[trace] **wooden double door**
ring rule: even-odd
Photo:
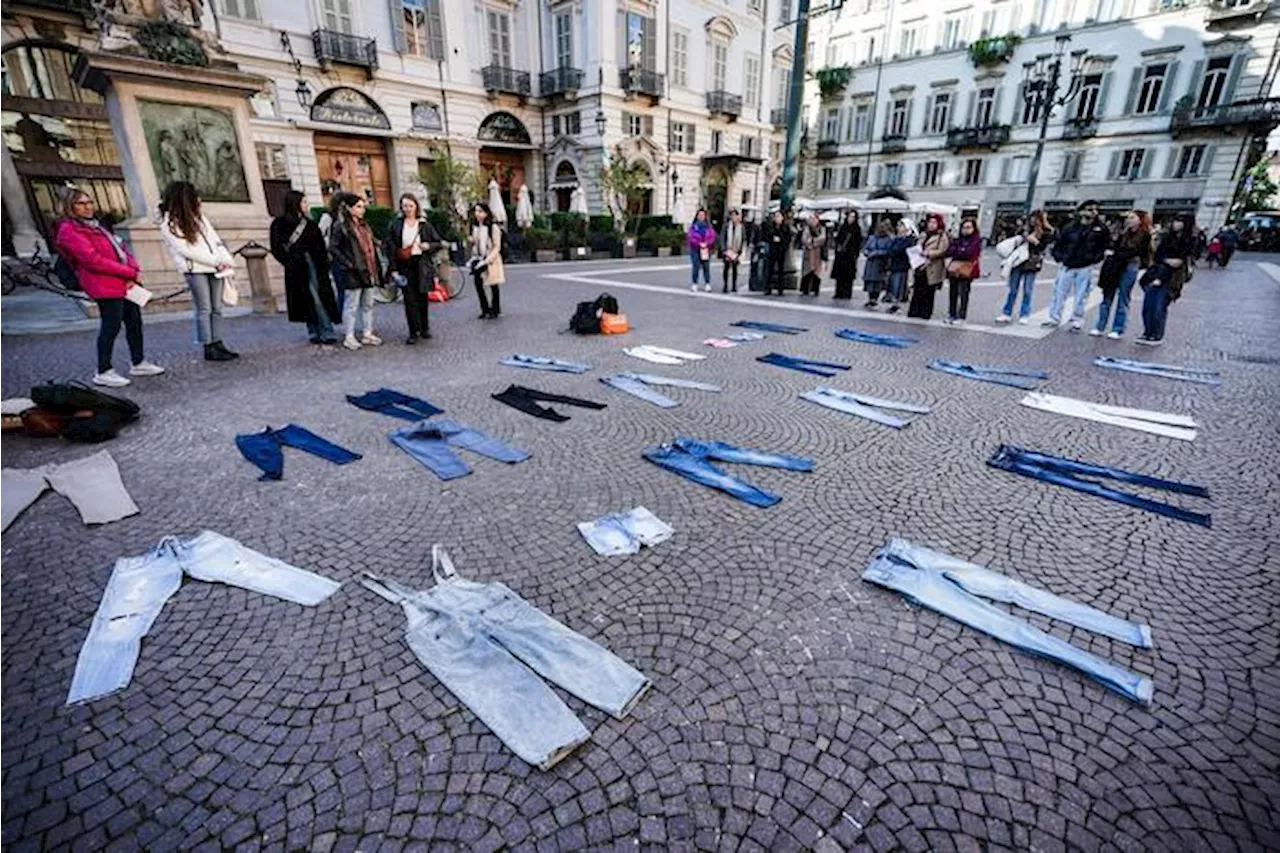
[[[376,138],[323,133],[315,133],[314,144],[320,181],[325,203],[336,189],[354,193],[366,199],[369,203],[384,206],[394,205],[386,145],[383,140]]]

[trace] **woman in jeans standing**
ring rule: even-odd
[[[996,323],[1005,324],[1011,321],[1015,303],[1020,288],[1022,292],[1018,323],[1026,326],[1031,311],[1035,276],[1042,269],[1044,253],[1055,236],[1055,232],[1042,209],[1037,209],[1031,213],[1030,221],[1021,235],[1022,243],[1026,246],[1028,257],[1010,271],[1007,296],[1000,315],[996,319]]]
[[[239,358],[238,354],[228,349],[222,341],[221,329],[222,311],[222,291],[224,280],[232,277],[233,257],[201,211],[201,201],[194,184],[178,180],[168,185],[163,193],[160,208],[162,219],[160,233],[179,271],[183,273],[191,294],[198,341],[203,344],[205,361],[226,361]]]
[[[419,339],[430,339],[428,296],[435,282],[435,255],[444,245],[434,227],[424,218],[418,198],[413,193],[404,193],[400,198],[400,214],[391,221],[384,239],[384,253],[395,271],[406,279],[402,289],[408,332],[407,345],[415,345]]]
[[[341,317],[330,276],[330,266],[324,238],[316,224],[308,218],[304,193],[292,189],[284,197],[284,213],[273,221],[270,227],[270,250],[285,269],[285,293],[289,321],[306,323],[311,343],[329,345],[337,343],[333,326]]]
[[[710,255],[717,238],[716,231],[709,222],[707,209],[699,208],[687,232],[687,239],[690,256],[692,274],[691,281],[691,290],[696,292],[698,288],[697,281],[701,271],[704,282],[704,291],[710,292]]]
[[[500,316],[500,294],[499,285],[505,283],[505,270],[501,254],[502,230],[492,219],[492,214],[488,205],[483,203],[476,203],[472,210],[472,222],[468,244],[471,250],[469,266],[481,308],[479,319],[493,319]],[[487,299],[485,291],[486,285],[490,293]]]
[[[917,243],[916,229],[909,219],[903,218],[897,224],[887,264],[889,269],[885,301],[888,306],[887,313],[897,313],[906,294],[910,264],[906,250]]]
[[[338,287],[347,291],[343,307],[343,319],[345,327],[344,347],[349,350],[358,350],[364,345],[377,346],[383,342],[374,332],[373,288],[382,281],[382,264],[379,257],[378,243],[365,219],[366,201],[353,193],[342,192],[337,200],[338,213],[331,227],[328,245],[332,272]],[[358,328],[361,333],[358,340],[356,335]]]
[[[1098,279],[1098,284],[1103,294],[1097,322],[1089,334],[1096,337],[1104,334],[1114,303],[1115,313],[1111,332],[1107,334],[1108,339],[1117,340],[1124,336],[1131,292],[1140,270],[1150,266],[1152,254],[1152,241],[1150,233],[1150,216],[1143,210],[1131,210],[1126,216],[1122,232],[1105,255]]]
[[[1152,264],[1142,276],[1140,282],[1144,295],[1142,310],[1144,333],[1135,343],[1151,346],[1158,346],[1163,342],[1169,305],[1178,299],[1187,279],[1188,267],[1195,250],[1195,238],[1187,222],[1179,218],[1171,221],[1157,243]]]
[[[950,244],[950,240],[946,233],[944,220],[940,214],[928,214],[925,224],[925,235],[921,244],[921,250],[926,262],[915,270],[908,313],[909,318],[931,319],[934,308],[934,301],[936,293],[946,279],[946,254]]]
[[[97,341],[98,367],[92,381],[96,384],[111,387],[122,387],[130,384],[130,380],[116,372],[111,365],[114,344],[123,323],[132,361],[131,376],[148,376],[161,374],[165,370],[145,359],[141,313],[137,304],[124,297],[129,287],[137,283],[140,272],[139,265],[119,239],[97,221],[93,197],[75,187],[64,187],[58,194],[60,218],[54,225],[52,240],[57,251],[73,270],[85,294],[94,299],[100,310],[100,327]]]
[[[980,257],[982,246],[982,239],[978,231],[976,221],[971,218],[966,218],[961,221],[959,235],[951,242],[946,255],[951,259],[947,267],[947,276],[949,283],[949,313],[946,323],[963,323],[966,318],[971,282],[980,275]]]

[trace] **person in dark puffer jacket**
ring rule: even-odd
[[[1091,267],[1100,262],[1111,245],[1110,231],[1099,221],[1097,200],[1086,200],[1077,207],[1076,219],[1062,229],[1053,246],[1052,255],[1060,265],[1054,285],[1054,292],[1048,318],[1043,325],[1057,327],[1061,325],[1063,308],[1068,297],[1074,291],[1074,303],[1071,320],[1071,329],[1076,332],[1082,328],[1085,304],[1091,285]]]

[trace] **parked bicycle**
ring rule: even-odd
[[[464,263],[465,258],[458,242],[449,245],[449,258],[436,264],[435,281],[438,287],[436,292],[440,292],[445,298],[439,301],[451,301],[467,293],[465,287],[466,281]],[[392,285],[374,289],[374,300],[381,304],[396,302],[401,298],[400,289]]]
[[[29,258],[4,257],[0,274],[0,293],[8,295],[14,292],[19,285],[32,287],[81,301],[90,301],[88,297],[79,289],[73,289],[66,284],[55,269],[55,265],[42,255],[39,246]]]

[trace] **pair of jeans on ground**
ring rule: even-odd
[[[197,341],[202,344],[218,343],[222,340],[221,326],[222,316],[222,292],[223,282],[213,274],[186,273],[184,277],[191,295],[196,329]]]
[[[900,430],[910,424],[910,420],[894,416],[878,410],[885,409],[925,415],[931,411],[928,407],[898,402],[861,394],[847,392],[831,388],[821,387],[799,395],[803,399],[831,409],[870,420],[876,423]]]
[[[807,328],[797,327],[781,324],[759,321],[736,321],[730,324],[731,326],[752,329],[757,331],[793,335],[809,331]]]
[[[1028,394],[1019,401],[1021,405],[1044,411],[1150,433],[1179,440],[1192,441],[1196,436],[1196,423],[1192,418],[1169,413],[1115,406],[1036,392]]]
[[[558,403],[593,410],[601,410],[606,408],[605,404],[570,396],[559,395],[510,384],[504,391],[490,395],[496,400],[534,417],[555,422],[564,422],[570,420],[569,416],[561,414],[554,409],[540,405],[540,402]]]
[[[235,441],[237,447],[246,460],[258,467],[263,473],[259,480],[281,480],[284,466],[283,447],[292,447],[339,465],[343,465],[361,459],[362,455],[343,448],[296,424],[290,424],[278,429],[266,428],[263,432],[236,436]]]
[[[721,387],[712,384],[682,379],[672,378],[649,374],[625,372],[603,378],[599,381],[608,386],[624,392],[663,408],[673,408],[679,405],[678,401],[653,390],[650,386],[659,386],[674,387],[712,392],[721,392]]]
[[[131,364],[136,365],[145,360],[143,326],[140,306],[130,300],[120,298],[116,299],[96,299],[100,314],[100,326],[97,342],[97,373],[104,373],[112,368],[112,356],[116,339],[123,324],[130,353]]]
[[[1049,310],[1049,320],[1056,325],[1060,325],[1062,321],[1062,312],[1067,299],[1074,294],[1074,303],[1071,318],[1074,323],[1082,323],[1088,294],[1091,286],[1091,267],[1075,268],[1060,266],[1055,279],[1053,296]]]
[[[1122,336],[1126,328],[1131,292],[1138,275],[1138,265],[1135,261],[1124,268],[1120,273],[1116,289],[1110,293],[1104,292],[1095,329],[1104,333],[1114,305],[1114,318],[1111,331]]]
[[[1149,285],[1144,288],[1144,296],[1142,310],[1144,329],[1143,337],[1148,340],[1163,340],[1165,332],[1170,296],[1168,284],[1163,282],[1157,285]]]
[[[759,362],[829,378],[836,375],[837,370],[849,370],[852,366],[807,359],[772,352],[755,359]]]
[[[840,328],[835,331],[835,336],[846,340],[892,347],[897,348],[905,348],[919,340],[910,337],[873,333],[847,328]]]
[[[1221,384],[1220,374],[1216,371],[1167,364],[1153,363],[1127,359],[1103,356],[1095,359],[1094,365],[1099,367],[1176,380],[1216,386]]]
[[[591,369],[590,365],[572,362],[552,357],[535,356],[523,354],[516,354],[500,361],[503,365],[521,368],[557,372],[563,372],[575,374],[581,374]]]
[[[147,554],[117,560],[77,661],[67,704],[94,700],[128,686],[145,636],[170,597],[179,589],[184,573],[198,580],[224,583],[306,606],[315,606],[334,593],[341,584],[265,555],[217,533],[206,531],[184,542],[168,536]]]
[[[729,475],[710,463],[713,461],[747,464],[801,472],[811,472],[813,465],[811,460],[792,455],[747,449],[721,442],[678,437],[669,443],[647,448],[642,454],[647,460],[694,482],[723,491],[738,499],[757,507],[769,507],[781,501],[781,496]]]
[[[632,555],[638,552],[641,546],[653,546],[670,539],[674,532],[672,528],[652,514],[647,508],[640,506],[623,513],[605,515],[591,521],[578,523],[577,527],[584,538],[597,554],[604,556]]]
[[[404,639],[417,659],[432,674],[518,757],[542,770],[549,769],[590,738],[590,733],[545,681],[550,681],[583,701],[619,719],[627,716],[651,684],[648,678],[608,650],[537,609],[502,583],[481,583],[460,578],[442,547],[433,546],[434,587],[418,591],[399,583],[368,574],[361,584],[389,602],[401,605],[407,620]]]
[[[4,468],[0,473],[0,530],[4,530],[49,488],[66,497],[78,511],[84,524],[104,524],[137,514],[139,509],[123,485],[117,465],[109,452],[104,450],[78,460],[31,469]]]
[[[526,451],[506,444],[480,431],[446,419],[423,420],[413,425],[393,431],[387,435],[391,441],[443,481],[469,475],[472,469],[453,449],[464,449],[500,462],[515,464],[526,460],[531,455]]]
[[[934,359],[926,366],[931,369],[970,379],[1026,390],[1031,390],[1037,387],[1035,380],[1048,380],[1047,373],[1040,371],[1026,371],[1010,368],[990,367],[957,362],[941,359]]]
[[[877,552],[862,576],[864,580],[897,592],[920,605],[1033,654],[1071,666],[1105,686],[1134,701],[1149,702],[1154,694],[1152,680],[1128,671],[1045,632],[982,599],[1011,604],[1146,650],[1154,647],[1148,625],[1129,622],[1071,600],[1063,598],[957,558],[894,537]]]
[[[992,467],[1096,496],[1179,520],[1207,527],[1211,527],[1211,516],[1118,490],[1088,478],[1100,478],[1197,497],[1208,498],[1210,493],[1205,487],[1177,482],[1116,468],[1056,456],[1001,444],[986,464]]]
[[[675,366],[681,365],[689,361],[697,361],[704,360],[707,356],[651,345],[641,345],[636,347],[624,348],[623,352],[631,356],[652,363]]]
[[[382,388],[356,396],[347,395],[348,402],[363,410],[376,412],[401,419],[416,422],[445,411],[424,400],[416,398],[388,388]]]

